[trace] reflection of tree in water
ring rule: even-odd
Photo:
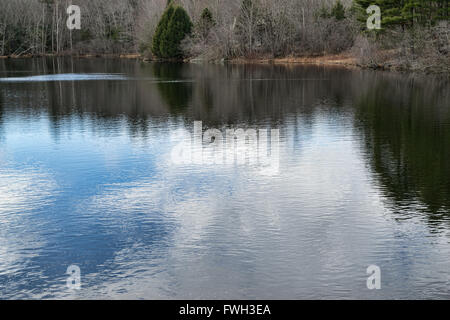
[[[378,177],[384,190],[399,212],[407,212],[415,200],[419,200],[426,208],[431,222],[439,222],[450,217],[450,112],[448,91],[448,84],[428,79],[428,83],[422,82],[413,79],[409,81],[400,81],[396,82],[383,80],[369,83],[357,101],[357,122],[365,137],[365,144],[371,166]]]
[[[187,109],[191,100],[192,94],[192,83],[188,82],[183,76],[183,65],[175,63],[155,63],[153,70],[154,76],[158,79],[157,86],[162,98],[167,104],[172,113],[178,113]]]

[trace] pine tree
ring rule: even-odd
[[[163,14],[157,26],[155,33],[153,37],[152,46],[152,51],[155,56],[159,58],[163,57],[162,56],[160,48],[161,44],[161,40],[162,36],[164,33],[174,12],[174,8],[170,5],[170,1],[168,2],[168,6],[167,8]]]
[[[182,57],[182,51],[180,47],[182,41],[187,35],[191,33],[192,27],[192,23],[190,18],[186,11],[182,7],[178,6],[173,9],[174,10],[172,16],[171,16],[166,28],[161,35],[160,46],[159,48],[161,57],[166,58],[178,58]]]
[[[215,20],[214,22],[213,16],[211,12],[207,7],[203,10],[197,25],[197,29],[199,34],[203,39],[207,37],[209,33],[211,28],[215,25]]]
[[[340,0],[338,0],[334,6],[331,10],[331,16],[332,16],[337,20],[341,20],[345,19],[346,15],[345,11],[345,7],[343,5]]]
[[[431,9],[428,1],[426,2],[422,0],[406,0],[402,10],[402,15],[406,23],[410,26],[414,26],[414,24],[419,23],[423,24],[426,19],[426,13],[427,9]]]
[[[404,16],[402,14],[404,4],[405,0],[377,0],[376,3],[381,9],[381,20],[382,28],[384,28],[395,25],[399,25],[404,26],[405,22]]]
[[[430,0],[434,3],[433,5],[435,8],[434,17],[434,21],[445,20],[449,21],[450,19],[450,1],[448,0]]]
[[[367,18],[366,10],[370,5],[374,4],[379,6],[381,10],[382,20],[382,28],[398,25],[405,27],[411,27],[417,24],[425,25],[442,20],[449,20],[449,0],[368,0],[353,0],[359,13],[359,19],[361,22],[365,22]]]

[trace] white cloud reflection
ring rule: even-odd
[[[368,265],[375,263],[387,268],[394,276],[390,278],[389,291],[383,291],[383,297],[409,296],[401,282],[406,259],[416,248],[406,250],[404,236],[397,237],[405,225],[397,225],[387,214],[382,195],[367,172],[365,162],[350,132],[336,131],[332,125],[319,123],[312,131],[311,135],[295,154],[289,149],[290,141],[282,141],[280,148],[280,174],[276,176],[260,175],[258,170],[251,167],[233,167],[217,165],[201,166],[190,165],[178,167],[170,165],[170,148],[160,155],[153,173],[136,181],[108,186],[103,192],[89,199],[80,210],[86,214],[100,215],[111,227],[121,225],[123,233],[135,240],[133,244],[116,252],[110,262],[113,275],[95,275],[100,282],[85,291],[87,297],[142,298],[261,298],[355,297],[371,297],[365,286],[365,271]],[[408,241],[423,247],[424,259],[408,260],[410,267],[407,272],[422,274],[427,258],[434,259],[439,249],[424,240],[428,233],[425,226],[411,222],[406,225],[413,237],[408,237]],[[160,227],[170,226],[170,231],[156,242],[147,243],[133,233],[134,224],[156,220]],[[409,286],[414,287],[414,278],[411,274]]]
[[[0,277],[7,277],[12,275],[25,269],[30,258],[40,255],[38,250],[45,244],[45,237],[42,236],[43,226],[39,224],[40,220],[37,217],[39,209],[51,203],[53,197],[56,189],[56,184],[49,173],[41,169],[29,167],[19,169],[3,167],[0,171]]]

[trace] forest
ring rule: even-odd
[[[0,56],[80,55],[127,54],[137,54],[148,59],[196,59],[214,61],[238,59],[274,59],[282,57],[318,56],[346,54],[354,58],[357,64],[372,67],[450,72],[450,29],[448,24],[450,17],[449,0],[217,0],[4,0],[0,0]],[[81,30],[71,30],[66,27],[67,9],[72,3],[81,7]],[[371,5],[378,5],[381,10],[381,30],[368,30],[366,23],[369,16],[366,10]]]

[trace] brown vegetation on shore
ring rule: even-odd
[[[77,0],[82,12],[81,30],[69,30],[65,25],[67,16],[66,9],[71,0],[0,0],[0,59],[55,56],[138,58],[154,60],[154,37],[157,26],[168,3],[185,9],[193,24],[192,32],[181,42],[182,61],[228,61],[234,63],[302,63],[328,65],[353,66],[393,70],[411,70],[429,72],[450,72],[450,50],[449,5],[445,0],[408,0],[415,9],[416,3],[422,3],[412,15],[391,1],[378,0],[383,12],[400,12],[398,16],[387,17],[382,30],[369,32],[365,25],[367,0],[198,0]]]
[[[329,65],[337,65],[350,67],[350,65],[354,67],[358,65],[356,57],[354,57],[347,53],[343,53],[339,54],[308,56],[296,57],[292,56],[275,58],[257,58],[253,59],[243,58],[237,58],[230,60],[230,62],[239,64],[240,63],[250,63],[273,64],[306,64]]]

